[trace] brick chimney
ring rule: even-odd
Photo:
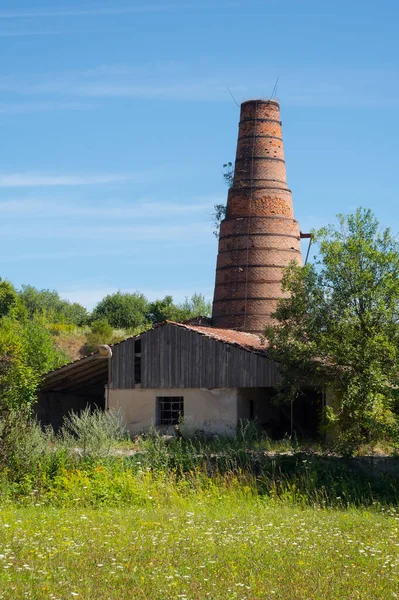
[[[271,315],[275,310],[278,298],[282,296],[281,287],[283,269],[293,258],[301,265],[300,235],[298,222],[294,218],[291,192],[287,184],[279,105],[276,101],[252,100],[242,103],[233,184],[228,193],[226,218],[221,222],[212,321],[213,326],[240,330],[259,334],[263,333],[266,326],[272,322]]]

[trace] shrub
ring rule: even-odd
[[[93,410],[88,406],[78,414],[73,411],[65,418],[60,434],[57,441],[58,446],[66,448],[78,447],[81,452],[83,457],[88,457],[97,458],[109,455],[110,451],[116,442],[128,439],[128,435],[123,423],[121,412],[112,410],[105,412],[97,408]]]
[[[49,330],[52,335],[59,336],[63,334],[72,334],[74,333],[76,329],[76,325],[72,323],[53,323],[49,326]]]
[[[113,333],[113,329],[109,323],[105,320],[94,320],[91,325],[91,329],[92,333],[96,334],[102,337],[106,340],[110,339]]]
[[[39,465],[45,458],[49,450],[49,442],[53,434],[51,429],[43,431],[36,419],[31,417],[27,411],[23,409],[10,409],[2,413],[0,417],[0,468],[5,469],[9,472],[13,481],[22,481],[28,474],[32,480]]]

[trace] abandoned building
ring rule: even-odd
[[[255,100],[242,103],[233,185],[229,188],[225,220],[221,222],[212,318],[201,318],[184,323],[165,322],[148,331],[107,348],[108,353],[98,352],[48,373],[44,378],[40,392],[37,412],[40,420],[58,427],[69,410],[80,410],[88,404],[106,408],[120,408],[131,436],[147,430],[152,426],[169,427],[181,421],[190,429],[213,433],[233,434],[240,419],[254,419],[272,436],[280,437],[294,428],[299,435],[308,436],[316,430],[319,395],[313,390],[291,407],[277,406],[271,401],[279,380],[278,365],[267,358],[267,346],[261,336],[280,298],[283,270],[293,259],[301,263],[299,223],[294,219],[291,192],[287,184],[279,103],[271,100]]]

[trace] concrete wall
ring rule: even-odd
[[[146,389],[136,388],[134,389],[118,389],[110,391],[110,408],[120,408],[125,420],[125,424],[132,436],[147,430],[156,424],[156,396],[184,396],[184,427],[192,431],[198,429],[208,433],[234,435],[237,423],[237,388],[205,389]]]

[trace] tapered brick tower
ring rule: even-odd
[[[282,296],[281,285],[283,268],[294,258],[301,265],[300,235],[298,223],[294,218],[291,192],[287,184],[279,105],[277,101],[252,100],[242,103],[233,184],[228,193],[226,218],[221,222],[212,321],[214,327],[235,329],[253,333],[263,333],[266,325],[272,323],[271,315],[275,310],[278,298]]]

